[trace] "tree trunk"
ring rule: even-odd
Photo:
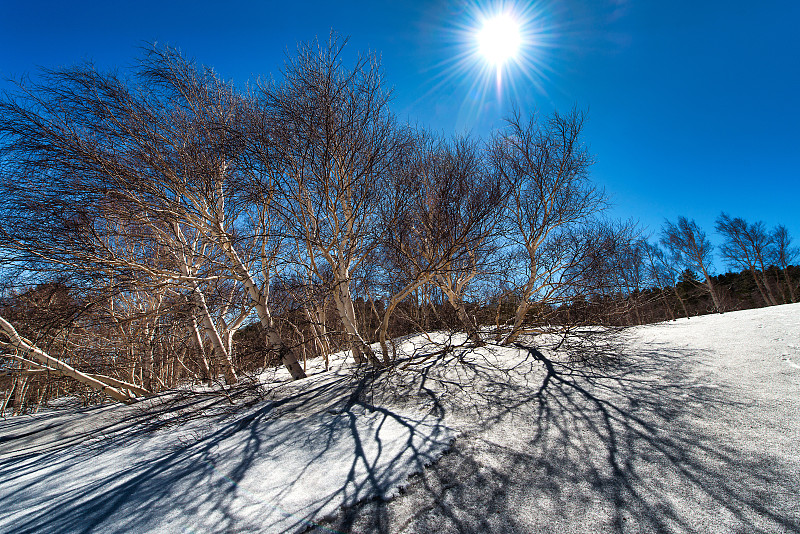
[[[15,393],[14,398],[14,405],[12,415],[22,415],[25,402],[27,396],[30,377],[26,375],[15,378],[16,384],[14,389]]]
[[[761,281],[759,279],[754,266],[751,266],[750,270],[757,288],[765,305],[769,307],[770,303],[762,285]]]
[[[495,342],[501,342],[503,338],[502,334],[501,323],[502,305],[503,301],[506,296],[505,292],[499,295],[498,299],[498,303],[495,315],[495,323],[496,329]]]
[[[199,353],[198,363],[200,368],[201,378],[205,381],[210,381],[211,377],[210,369],[206,358],[204,345],[199,325],[194,314],[191,314],[191,318],[193,334]]]
[[[776,268],[775,275],[775,286],[776,292],[780,298],[780,304],[785,304],[791,302],[787,297],[786,291],[783,287],[783,285],[781,282],[780,270]]]
[[[123,390],[127,390],[137,395],[144,396],[148,396],[152,394],[151,390],[147,390],[128,382],[104,375],[98,374],[91,374],[87,373],[87,376],[101,381],[109,385]]]
[[[677,286],[676,284],[675,286],[673,286],[674,291],[681,305],[687,319],[691,318],[689,313],[685,302],[681,296]]]
[[[131,402],[133,397],[122,392],[95,378],[76,370],[72,367],[65,363],[52,357],[20,336],[11,324],[0,316],[0,327],[12,341],[8,345],[28,355],[45,366],[58,371],[62,374],[70,377],[92,388],[100,391],[106,393],[113,398],[119,401],[126,402]]]
[[[515,314],[515,320],[511,331],[501,342],[502,345],[508,345],[516,341],[521,334],[525,318],[530,307],[527,298],[523,295],[522,299],[518,305]]]
[[[666,293],[663,289],[660,290],[661,296],[662,301],[664,306],[668,312],[669,320],[676,320],[675,314],[673,310],[668,301]]]
[[[0,417],[3,417],[7,408],[12,397],[15,393],[16,385],[16,377],[11,383],[11,387],[3,400],[2,406],[0,406]]]
[[[225,379],[227,384],[235,384],[238,380],[238,378],[231,356],[227,350],[218,330],[211,317],[202,293],[198,289],[196,296],[201,316],[201,321],[208,336],[211,342],[212,350],[212,354],[217,355],[214,359],[221,362]]]
[[[193,316],[195,311],[199,314],[202,325],[211,343],[212,353],[222,365],[226,383],[230,384],[234,384],[239,380],[232,361],[231,356],[226,348],[218,329],[212,318],[206,301],[204,295],[197,282],[191,281],[191,300],[194,307]],[[180,266],[184,276],[190,277],[188,266],[183,261]]]
[[[354,335],[349,334],[350,340],[351,353],[353,357],[355,364],[359,366],[366,363],[367,359],[363,355],[361,350],[361,346],[356,340]]]
[[[705,278],[705,282],[708,290],[712,298],[715,308],[718,313],[722,313],[723,311],[719,298],[714,287],[711,278],[704,268],[703,273]]]
[[[371,348],[364,340],[358,331],[356,317],[349,286],[349,281],[346,279],[339,281],[333,292],[334,301],[344,327],[351,340],[352,350],[354,358],[357,364],[365,363],[362,354],[374,365],[379,367],[383,365],[376,356]]]
[[[144,388],[151,391],[153,390],[153,348],[152,344],[154,333],[151,335],[149,328],[145,327],[143,344],[144,343],[143,349],[141,352],[141,360],[142,378],[141,383]]]
[[[791,278],[789,276],[787,267],[782,268],[786,282],[789,290],[790,299],[792,303],[795,303],[796,301],[794,289]]]
[[[459,321],[465,329],[469,340],[479,346],[483,346],[484,343],[479,334],[477,327],[466,311],[464,303],[460,296],[451,290],[443,288],[444,291],[448,298],[448,300],[456,312]]]
[[[384,365],[388,366],[392,364],[388,352],[388,347],[387,342],[389,321],[394,310],[399,304],[403,300],[417,288],[430,280],[431,276],[425,276],[416,280],[409,284],[399,292],[392,296],[388,303],[384,312],[379,331],[379,341],[382,351]]]
[[[324,304],[316,311],[312,311],[309,307],[305,307],[305,312],[314,333],[314,341],[318,348],[320,354],[324,359],[326,372],[329,368],[329,356],[331,352],[330,344],[327,337],[326,326],[324,320]]]
[[[777,305],[778,303],[772,290],[768,280],[766,271],[762,270],[761,272],[762,282],[766,290],[767,295],[769,299],[769,302],[773,305]]]
[[[231,244],[224,235],[221,228],[218,233],[221,243],[221,247],[233,264],[233,269],[236,274],[244,283],[253,303],[265,334],[266,342],[268,347],[277,351],[282,362],[289,372],[293,379],[307,378],[294,352],[283,340],[278,332],[264,298],[252,277],[249,270],[241,260]]]

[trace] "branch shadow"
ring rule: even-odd
[[[350,505],[366,499],[385,499],[412,472],[420,472],[452,444],[452,433],[431,413],[402,413],[369,402],[370,391],[382,373],[370,370],[353,375],[332,375],[306,385],[286,384],[267,393],[268,400],[241,392],[235,406],[218,397],[213,399],[190,396],[171,398],[134,411],[123,406],[121,413],[103,412],[105,419],[86,433],[73,432],[64,439],[41,440],[30,448],[31,433],[15,422],[13,432],[4,435],[8,438],[0,455],[0,506],[6,519],[0,519],[0,531],[27,532],[282,532],[306,528],[317,516],[333,516],[340,504]],[[44,424],[34,432],[52,433],[55,429]],[[74,424],[81,419],[67,419],[60,424]]]
[[[625,346],[614,339],[567,347],[561,360],[528,345],[517,346],[527,355],[517,366],[514,384],[503,383],[502,377],[509,369],[493,370],[488,363],[462,357],[462,367],[473,373],[455,387],[468,391],[482,423],[462,436],[440,460],[413,478],[391,502],[367,502],[346,509],[322,525],[341,532],[703,532],[769,533],[774,532],[800,532],[800,473],[796,465],[787,465],[785,457],[752,453],[714,421],[736,419],[746,407],[746,401],[728,386],[710,383],[685,354],[665,346],[653,346],[649,353],[625,354]]]

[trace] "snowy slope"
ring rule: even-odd
[[[763,309],[691,318],[626,330],[622,339],[595,346],[595,351],[620,360],[613,365],[591,368],[571,364],[569,360],[540,346],[539,357],[547,373],[532,376],[528,398],[521,394],[505,413],[498,407],[484,418],[490,424],[459,437],[448,454],[406,485],[402,494],[389,503],[365,503],[345,510],[320,528],[351,532],[405,532],[412,533],[470,532],[659,533],[759,533],[800,532],[800,368],[800,303]]]
[[[220,397],[163,396],[148,406],[116,406],[70,414],[23,417],[0,421],[0,532],[228,532],[233,531],[284,532],[302,527],[310,518],[333,513],[339,505],[374,496],[387,496],[409,475],[436,459],[451,441],[453,434],[434,417],[409,410],[369,409],[362,404],[348,402],[361,381],[330,372],[308,381],[301,389],[291,384],[270,394],[275,400],[263,401],[240,394],[235,407]]]
[[[438,334],[409,338],[397,347],[402,364],[377,379],[368,372],[355,373],[341,355],[332,358],[332,371],[325,372],[315,361],[308,380],[290,383],[282,370],[262,375],[263,393],[245,387],[233,393],[234,405],[222,396],[169,394],[145,403],[0,420],[0,532],[279,532],[304,530],[370,532],[555,532],[800,532],[800,394],[800,304],[681,320],[636,328],[591,347],[562,347],[555,353],[542,338],[527,347],[463,349],[463,337]],[[614,365],[588,368],[571,363],[569,351],[592,357],[602,352]]]

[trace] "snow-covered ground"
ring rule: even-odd
[[[334,531],[366,532],[800,532],[800,305],[788,305],[639,327],[591,346],[563,346],[554,353],[542,339],[527,347],[466,349],[442,334],[410,338],[397,348],[403,362],[396,370],[376,377],[334,358],[331,372],[312,365],[310,379],[292,384],[281,370],[261,376],[263,388],[238,388],[231,396],[172,394],[134,405],[58,412],[0,420],[0,532],[235,532]],[[612,363],[593,367],[574,364],[569,354]]]

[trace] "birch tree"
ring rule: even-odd
[[[319,279],[328,267],[333,277],[332,297],[342,324],[351,340],[354,358],[360,363],[365,358],[379,364],[358,326],[353,300],[352,277],[368,258],[376,243],[376,218],[380,186],[403,140],[388,109],[389,95],[384,89],[382,71],[375,56],[360,56],[352,67],[346,67],[342,58],[345,43],[332,36],[327,45],[313,44],[301,46],[296,56],[288,61],[284,70],[282,83],[261,86],[265,112],[272,124],[262,130],[262,140],[266,135],[272,138],[260,144],[261,159],[274,161],[275,183],[281,187],[284,223],[292,238],[303,246],[302,260]],[[276,149],[274,154],[267,154],[263,147]]]
[[[772,239],[774,246],[774,257],[778,266],[783,273],[785,282],[789,292],[790,300],[792,303],[796,302],[796,289],[797,283],[792,277],[789,272],[789,267],[795,263],[800,255],[800,250],[796,247],[792,246],[792,240],[787,228],[782,225],[778,225],[775,229],[772,235]]]
[[[581,138],[585,117],[583,113],[574,110],[564,115],[556,113],[544,120],[534,114],[527,122],[518,113],[507,120],[507,128],[495,136],[492,156],[496,169],[509,183],[510,193],[506,208],[506,227],[509,240],[520,249],[524,269],[515,285],[519,296],[513,324],[501,343],[513,343],[525,330],[525,321],[530,312],[540,313],[566,303],[573,297],[576,279],[567,273],[585,254],[575,246],[592,244],[581,237],[580,227],[591,223],[593,217],[605,207],[604,193],[594,186],[589,179],[589,169],[593,160]]]
[[[680,280],[680,270],[676,269],[676,265],[667,259],[663,249],[654,243],[644,242],[642,247],[645,266],[647,271],[649,280],[659,288],[665,305],[671,318],[675,318],[674,313],[666,298],[666,292],[668,287],[673,291],[683,310],[686,318],[689,318],[689,313],[685,301],[681,295],[677,285]]]
[[[224,359],[227,380],[236,382],[236,374],[221,335],[209,317],[200,286],[205,283],[223,277],[246,286],[268,337],[295,378],[302,376],[296,358],[276,333],[262,290],[255,282],[237,241],[237,227],[248,204],[243,193],[246,173],[236,165],[240,134],[236,127],[245,101],[207,69],[199,69],[170,50],[152,50],[134,73],[139,85],[116,74],[101,73],[89,65],[45,73],[41,82],[22,86],[16,98],[9,96],[0,105],[0,133],[5,141],[1,153],[13,162],[3,183],[6,218],[0,229],[19,261],[26,265],[51,265],[86,273],[114,271],[117,279],[135,281],[137,274],[190,289],[200,320],[217,353]],[[121,254],[110,244],[120,237],[120,228],[140,252],[157,251],[164,260],[156,266]]]
[[[28,339],[20,335],[11,323],[0,316],[0,334],[4,334],[5,340],[0,337],[0,350],[3,350],[3,354],[35,370],[45,371],[69,377],[78,381],[119,401],[128,402],[134,400],[137,395],[146,395],[150,393],[132,384],[106,376],[83,373],[65,362],[51,356]]]
[[[680,216],[675,224],[666,219],[662,231],[661,243],[668,251],[674,263],[702,274],[705,288],[712,298],[715,310],[721,313],[723,309],[716,288],[713,283],[710,272],[713,251],[713,247],[704,233],[694,220],[690,220],[685,217]]]
[[[759,221],[751,224],[739,217],[731,217],[724,212],[716,219],[716,230],[725,239],[720,248],[720,254],[729,266],[749,270],[765,305],[777,305],[777,301],[767,278],[768,257],[771,253],[773,236],[768,233],[763,222]]]
[[[460,324],[473,343],[482,344],[477,325],[467,312],[464,297],[470,282],[483,273],[494,249],[498,234],[502,203],[507,192],[501,177],[488,169],[477,144],[468,138],[457,138],[449,142],[433,139],[423,133],[418,140],[415,154],[406,161],[397,175],[393,193],[385,196],[395,201],[387,204],[390,214],[386,219],[386,246],[391,249],[392,264],[404,272],[409,282],[390,298],[384,314],[382,333],[388,324],[389,316],[400,301],[423,284],[430,284],[442,291],[455,311]]]

